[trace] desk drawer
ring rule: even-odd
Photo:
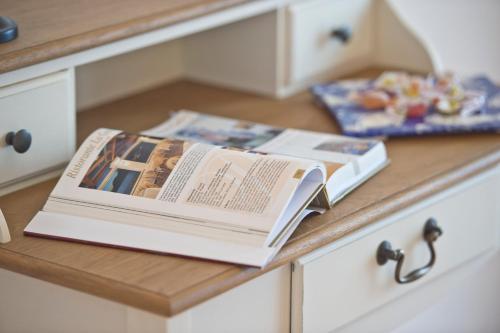
[[[75,122],[72,71],[62,71],[53,74],[8,86],[0,88],[0,190],[17,181],[44,172],[60,165],[70,159],[74,150],[75,142]],[[25,153],[16,152],[12,145],[6,143],[7,133],[12,132],[16,133],[23,128],[30,133],[32,138],[31,145]]]
[[[295,332],[329,332],[423,284],[476,256],[495,245],[495,231],[498,223],[497,206],[500,199],[500,173],[498,169],[475,178],[442,193],[380,222],[371,229],[363,230],[354,235],[348,240],[341,240],[300,259],[295,263],[293,275],[292,324]],[[429,273],[418,280],[407,284],[396,284],[394,277],[396,263],[391,260],[383,266],[379,266],[376,261],[376,251],[380,243],[385,240],[390,241],[393,248],[404,249],[406,257],[403,267],[403,274],[426,264],[430,256],[429,249],[422,238],[424,223],[431,217],[435,217],[444,234],[434,242],[437,258],[434,266]]]
[[[372,23],[373,19],[372,0],[315,0],[313,1],[304,1],[288,6],[287,23],[289,34],[289,52],[290,56],[289,79],[291,84],[314,76],[328,70],[333,70],[341,65],[345,66],[361,61],[369,56],[372,49],[373,31]],[[343,27],[348,28],[351,32],[351,37],[348,42],[344,43],[332,36],[332,31]]]

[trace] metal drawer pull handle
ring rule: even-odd
[[[400,249],[393,250],[390,242],[384,241],[379,245],[376,256],[377,262],[380,266],[386,264],[388,260],[393,260],[397,262],[395,273],[395,280],[401,284],[409,283],[417,280],[427,274],[433,266],[436,260],[436,253],[433,244],[442,234],[441,228],[437,225],[437,221],[433,218],[429,218],[424,227],[423,237],[429,248],[431,255],[429,262],[424,266],[412,271],[405,276],[401,278],[401,271],[404,260],[404,251]]]

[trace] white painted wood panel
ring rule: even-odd
[[[36,332],[40,333],[93,332],[112,333],[125,332],[126,314],[124,306],[83,293],[42,281],[23,275],[0,269],[0,332],[19,333],[25,333]]]
[[[180,78],[184,72],[184,62],[182,40],[176,40],[164,43],[95,62],[80,66],[75,69],[76,91],[76,105],[78,111],[144,91]]]
[[[290,331],[290,290],[291,272],[290,265],[285,265],[225,293],[191,309],[191,333],[223,332],[258,333],[284,333]]]
[[[494,323],[499,317],[493,318],[490,314],[500,308],[500,299],[492,294],[486,296],[481,290],[493,290],[497,287],[498,275],[494,273],[500,268],[499,256],[500,252],[492,250],[487,252],[433,280],[364,315],[335,330],[334,333],[356,333],[360,332],[379,333],[402,333],[409,329],[419,328],[414,333],[427,332],[462,332],[456,329],[461,320],[457,320],[453,314],[454,308],[469,308],[469,314],[461,317],[469,322],[464,327],[470,328],[465,332],[492,332],[492,330],[485,330],[479,329],[489,323]],[[464,296],[469,295],[473,289],[480,292],[467,300]],[[477,281],[482,285],[479,289],[471,288]],[[427,314],[436,312],[432,321]],[[450,299],[456,300],[461,299],[455,304],[451,304]],[[439,326],[439,331],[434,331]]]
[[[367,233],[360,232],[352,237],[351,243],[347,239],[305,257],[297,262],[293,274],[293,318],[292,323],[294,332],[328,332],[345,324],[361,315],[397,298],[494,246],[496,242],[496,228],[499,223],[495,208],[500,199],[499,188],[499,168],[491,171],[425,201],[420,204],[418,208],[411,208],[383,221],[379,222],[379,230],[373,230],[375,226]],[[395,262],[390,262],[383,266],[378,266],[375,259],[376,250],[381,241],[387,240],[391,242],[394,248],[402,248],[406,254],[404,273],[423,265],[429,260],[429,251],[422,237],[423,226],[429,217],[435,217],[445,233],[436,241],[437,262],[429,274],[418,281],[405,285],[398,285],[394,280]]]
[[[500,251],[495,252],[473,272],[461,281],[455,284],[449,289],[447,294],[432,305],[425,308],[419,313],[392,331],[392,333],[418,333],[422,332],[431,333],[451,332],[458,333],[481,332],[498,332],[500,328],[500,299],[499,295],[500,269]],[[446,289],[447,285],[442,287]]]
[[[15,180],[23,178],[58,167],[70,159],[74,151],[75,145],[75,123],[73,70],[66,70],[28,81],[0,88],[0,189]],[[28,130],[32,136],[32,144],[28,151],[22,154],[17,153],[13,148],[5,143],[5,137],[8,132],[16,132],[22,129]]]
[[[410,23],[406,21],[404,15],[395,4],[395,1],[389,0],[377,0],[375,8],[375,24],[376,28],[375,39],[375,53],[373,59],[375,65],[392,68],[397,68],[425,73],[430,72],[439,72],[443,70],[443,65],[439,56],[435,51]]]
[[[500,45],[499,41],[500,25],[500,1],[494,0],[423,0],[419,1],[413,0],[387,0],[399,14],[402,21],[412,28],[422,41],[426,44],[428,52],[435,54],[441,65],[440,70],[451,70],[463,75],[487,74],[495,80],[500,82]]]
[[[187,37],[184,41],[184,49],[186,77],[193,80],[268,95],[275,95],[278,83],[278,39],[282,36],[278,36],[278,13],[274,11],[254,17]]]

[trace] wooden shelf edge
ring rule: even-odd
[[[155,30],[167,27],[171,25],[193,19],[235,6],[250,1],[248,0],[220,0],[197,4],[190,4],[179,9],[174,9],[168,10],[148,16],[135,18],[128,21],[92,30],[41,44],[34,45],[2,54],[0,62],[0,74],[1,74],[69,55],[131,37]]]

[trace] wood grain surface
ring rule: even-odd
[[[0,0],[0,15],[9,16],[17,22],[19,29],[19,35],[17,39],[8,43],[0,44],[0,73],[9,71],[77,52],[183,21],[233,6],[251,0],[97,0],[77,1],[55,0]]]
[[[392,163],[384,170],[357,189],[324,215],[306,219],[271,264],[262,270],[228,264],[174,256],[153,254],[23,236],[23,229],[35,213],[41,208],[55,184],[53,180],[1,197],[0,204],[8,223],[13,240],[9,243],[0,246],[0,263],[1,267],[163,315],[171,316],[266,272],[363,227],[495,165],[500,162],[500,136],[493,134],[441,136],[390,139],[386,143]],[[130,131],[139,131],[153,126],[167,118],[170,111],[185,108],[217,115],[228,116],[275,125],[328,132],[339,132],[337,127],[326,111],[315,105],[310,93],[303,93],[285,100],[275,100],[244,93],[181,81],[78,114],[78,138],[79,142],[94,129],[100,127],[118,128]]]

